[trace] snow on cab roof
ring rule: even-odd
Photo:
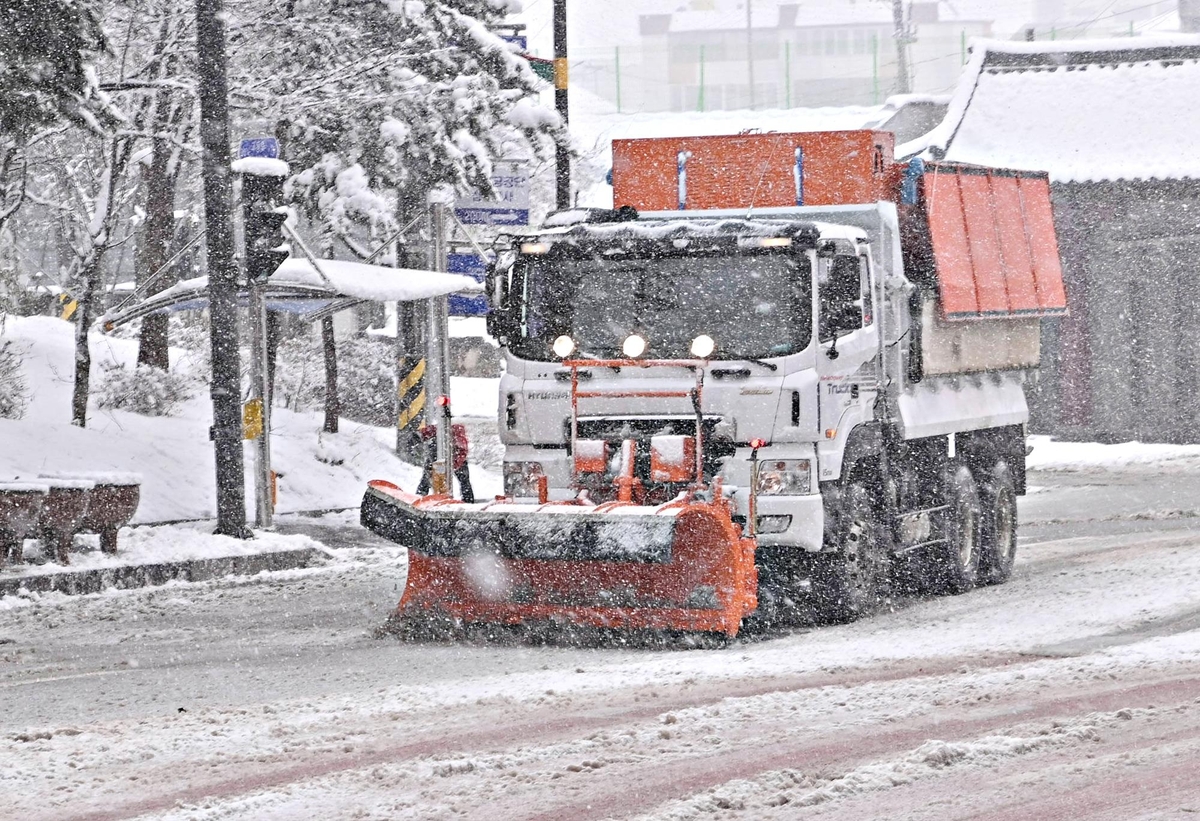
[[[552,215],[539,235],[547,239],[587,236],[598,239],[664,239],[683,234],[690,236],[739,236],[769,237],[789,235],[803,229],[815,229],[824,239],[866,240],[866,232],[856,227],[813,220],[805,215],[792,216],[779,214],[752,216],[744,209],[697,212],[643,212],[636,219],[623,221],[584,222],[589,209],[572,209]],[[572,216],[580,219],[571,222]]]
[[[1200,152],[1195,151],[1195,136],[1200,130],[1200,37],[1192,35],[1050,42],[972,41],[972,54],[942,123],[923,137],[897,147],[897,157],[920,155],[935,159],[1019,169],[1047,171],[1054,182],[1200,178]]]

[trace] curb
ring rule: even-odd
[[[196,518],[185,518],[165,520],[143,521],[134,521],[127,524],[122,527],[134,528],[168,526],[180,524],[211,523],[215,525],[217,520],[212,516]],[[282,516],[296,516],[304,518],[317,518],[326,514],[347,512],[358,509],[358,505],[350,507],[345,507],[276,512],[273,517],[278,518]]]
[[[41,593],[56,592],[71,595],[93,594],[110,588],[129,589],[159,586],[173,580],[195,582],[236,575],[250,576],[265,571],[287,570],[308,567],[317,557],[324,557],[325,552],[314,548],[299,548],[291,550],[246,555],[80,570],[12,577],[0,579],[0,597],[17,594],[22,591]]]

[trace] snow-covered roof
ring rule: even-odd
[[[321,260],[319,273],[306,259],[291,258],[284,261],[266,284],[266,301],[273,310],[291,310],[307,314],[331,308],[339,310],[361,301],[395,302],[420,300],[456,293],[476,294],[482,290],[482,284],[468,276],[424,270],[379,266],[339,260]],[[199,309],[207,306],[208,276],[203,276],[178,283],[131,306],[121,306],[107,313],[101,320],[102,327],[110,328],[157,311]]]
[[[942,123],[925,136],[896,148],[898,157],[920,154],[952,161],[1048,172],[1055,182],[1081,182],[1126,179],[1200,178],[1200,154],[1195,149],[1195,136],[1200,130],[1200,36],[1155,37],[1049,42],[973,41],[972,54]]]
[[[339,294],[360,299],[385,302],[421,300],[453,293],[478,293],[483,287],[469,276],[424,270],[380,266],[340,260],[321,260],[320,265],[321,271],[328,279],[328,285]],[[283,262],[271,279],[272,283],[319,286],[327,285],[325,281],[308,260],[291,257]]]

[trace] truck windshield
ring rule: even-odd
[[[521,305],[519,330],[511,344],[515,355],[528,359],[553,360],[550,344],[562,333],[571,336],[580,355],[619,357],[623,340],[635,331],[646,338],[648,358],[688,358],[692,339],[703,333],[713,338],[717,346],[713,359],[730,359],[775,357],[800,351],[808,345],[811,336],[810,279],[808,259],[788,252],[773,251],[749,254],[693,255],[650,258],[525,258],[519,263],[514,282]]]

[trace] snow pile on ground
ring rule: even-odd
[[[237,539],[212,533],[210,525],[199,523],[124,529],[120,533],[117,554],[106,554],[98,550],[98,536],[79,537],[92,549],[71,553],[71,565],[64,566],[52,561],[39,564],[28,564],[19,568],[21,576],[31,576],[70,571],[83,571],[171,562],[191,561],[307,549],[323,550],[323,546],[307,536],[297,534],[287,535],[266,531],[257,531],[254,539]],[[29,559],[37,552],[36,542],[27,542],[26,554]],[[11,575],[18,568],[10,566],[0,573]]]
[[[1071,472],[1139,468],[1160,469],[1171,466],[1182,468],[1200,466],[1200,445],[1181,445],[1132,442],[1113,444],[1056,441],[1048,436],[1030,436],[1027,443],[1033,448],[1027,458],[1027,469],[1032,470]]]
[[[1129,720],[1135,711],[1124,710],[1104,715],[1091,714],[1065,722],[1056,721],[1044,726],[1028,728],[1028,735],[993,735],[967,741],[953,742],[930,740],[899,757],[866,764],[837,777],[831,777],[789,769],[767,772],[752,780],[734,780],[704,794],[660,808],[652,814],[640,817],[646,821],[679,821],[709,817],[723,810],[769,812],[768,808],[789,807],[810,807],[851,797],[908,785],[921,780],[935,778],[950,768],[993,767],[1006,759],[1057,748],[1072,747],[1083,741],[1098,741],[1101,730],[1119,722]]]
[[[74,325],[51,317],[7,317],[2,336],[24,349],[24,373],[30,392],[30,407],[22,420],[0,420],[0,479],[32,479],[43,473],[93,473],[99,471],[127,471],[142,474],[141,503],[134,522],[155,522],[215,516],[215,474],[213,448],[209,438],[211,399],[202,387],[171,416],[147,417],[120,410],[101,410],[92,404],[86,430],[70,425]],[[278,512],[354,507],[360,502],[367,481],[380,477],[413,489],[421,471],[394,456],[395,433],[389,428],[377,428],[342,420],[339,434],[322,434],[320,413],[294,413],[277,407],[273,415],[272,458],[278,477]],[[456,412],[477,412],[495,418],[496,380],[454,380]],[[98,380],[105,364],[122,363],[131,368],[136,359],[137,341],[94,334],[91,343],[93,378]],[[499,480],[492,473],[471,471],[477,493],[485,494],[499,487]],[[253,499],[253,444],[246,443],[246,499]],[[185,352],[172,350],[173,368]]]

